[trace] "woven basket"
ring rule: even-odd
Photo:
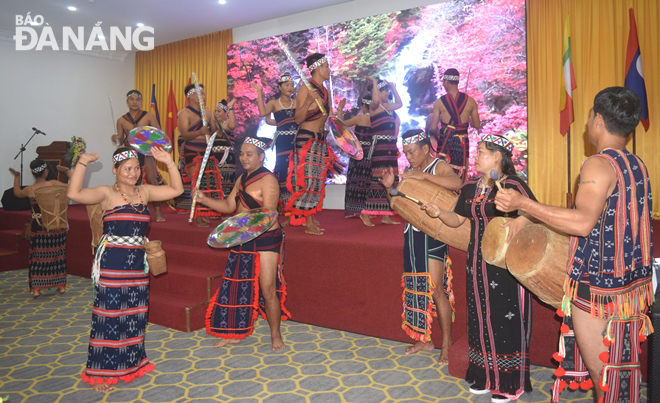
[[[152,275],[157,276],[167,272],[167,267],[165,251],[162,248],[162,242],[159,240],[154,240],[148,242],[145,246],[147,257],[147,261],[149,264],[149,268]]]
[[[68,188],[61,186],[46,186],[34,190],[35,198],[41,211],[41,220],[40,224],[48,231],[53,231],[67,229],[68,225],[67,221],[68,199],[66,194]]]
[[[86,205],[87,212],[90,223],[91,230],[92,234],[92,238],[91,245],[93,249],[97,247],[101,237],[103,233],[103,210],[100,204],[95,204],[91,205]]]

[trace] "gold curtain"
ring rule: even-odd
[[[528,66],[529,183],[540,202],[565,207],[568,181],[567,137],[562,137],[559,132],[560,89],[563,85],[562,66],[562,50],[563,26],[566,15],[570,15],[572,57],[577,87],[573,92],[574,114],[575,120],[571,127],[571,185],[575,194],[576,179],[582,162],[595,151],[586,138],[586,123],[596,94],[607,86],[624,86],[626,53],[629,30],[629,7],[634,9],[642,58],[649,110],[650,129],[646,133],[641,123],[636,130],[637,153],[647,164],[654,191],[660,191],[660,164],[653,159],[660,155],[660,85],[660,3],[656,0],[527,0]],[[660,218],[660,203],[654,203],[654,218]],[[627,148],[632,151],[632,135]]]
[[[135,59],[135,88],[143,93],[143,109],[148,110],[151,97],[152,84],[156,84],[156,98],[160,115],[161,123],[164,129],[167,116],[167,102],[171,80],[178,110],[185,108],[185,100],[184,89],[192,78],[191,72],[195,72],[200,83],[204,85],[206,95],[207,109],[213,110],[213,106],[221,100],[227,97],[227,47],[233,43],[232,29],[230,29],[155,47],[152,51],[138,52]],[[178,130],[175,130],[175,138],[178,138]]]

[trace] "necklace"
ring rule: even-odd
[[[381,104],[379,106],[389,115],[391,116],[392,114],[392,112],[388,110]]]
[[[136,191],[139,201],[139,203],[135,204],[130,203],[128,199],[125,194],[121,191],[117,183],[115,183],[114,187],[126,203],[126,204],[130,205],[133,210],[139,213],[145,212],[144,211],[146,207],[144,203],[138,188],[137,186],[134,186],[134,190]],[[138,205],[142,205],[141,209],[137,209],[135,206]]]
[[[286,109],[287,110],[292,108],[293,104],[293,100],[291,99],[290,98],[290,103],[288,107],[284,107],[284,106],[281,101],[282,97],[281,95],[278,99],[278,102],[282,109]]]

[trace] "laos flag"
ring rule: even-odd
[[[630,29],[627,47],[626,66],[625,87],[631,89],[641,100],[642,109],[641,122],[646,131],[648,131],[649,125],[649,111],[644,79],[642,65],[642,61],[638,38],[636,25],[633,8],[629,8],[630,24]]]

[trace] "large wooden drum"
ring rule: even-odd
[[[63,186],[44,186],[34,190],[34,195],[41,212],[41,220],[40,224],[48,231],[55,231],[69,228],[68,227],[67,215],[68,205],[67,188]]]
[[[447,227],[440,219],[430,217],[414,202],[399,196],[391,198],[391,207],[403,218],[414,226],[428,235],[457,249],[467,251],[470,237],[470,223],[468,219],[458,228]],[[424,203],[433,203],[445,210],[453,210],[458,197],[454,192],[443,188],[428,181],[423,181],[409,178],[401,181],[398,186],[397,190]]]
[[[569,237],[562,233],[557,232],[544,225],[538,224],[531,224],[519,231],[511,241],[506,254],[506,263],[509,270],[525,287],[546,303],[556,308],[560,307],[564,292],[563,286],[569,255]]]
[[[502,227],[503,224],[511,220],[511,218],[500,217],[496,217],[489,221],[483,234],[481,246],[483,259],[488,263],[502,268],[506,268],[505,259],[509,243],[505,242],[509,231],[509,227]]]

